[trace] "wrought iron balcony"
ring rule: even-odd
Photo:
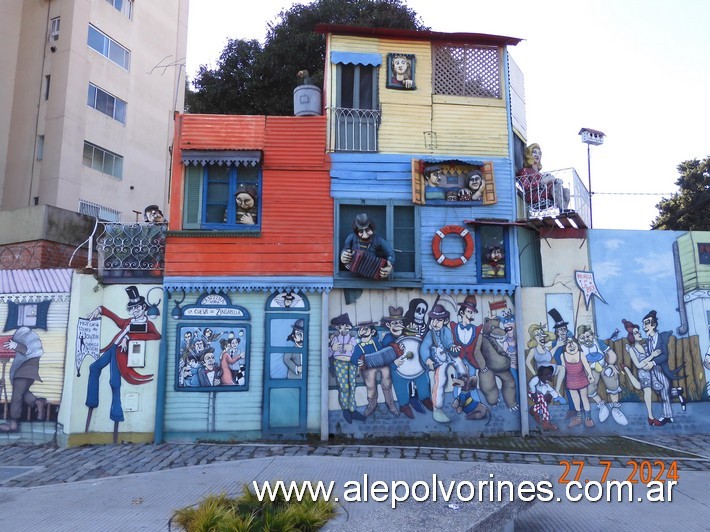
[[[137,223],[128,224],[100,222],[97,225],[96,249],[98,254],[98,268],[99,276],[105,281],[109,278],[130,278],[135,282],[140,280],[151,281],[158,277],[162,277],[165,266],[165,251],[167,224]]]
[[[374,152],[378,151],[378,130],[381,118],[381,111],[376,109],[360,109],[329,107],[330,138],[329,145],[331,151]]]
[[[540,220],[573,214],[580,218],[586,228],[591,226],[589,201],[589,192],[573,167],[549,172],[516,177],[516,187],[522,202],[522,217],[532,220]]]

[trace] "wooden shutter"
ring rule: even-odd
[[[412,159],[411,167],[412,169],[412,201],[414,204],[423,205],[425,204],[425,184],[422,172],[423,163],[417,159]]]
[[[482,169],[484,185],[483,204],[486,205],[495,204],[497,200],[494,176],[493,171],[493,162],[485,162]]]
[[[9,331],[17,328],[19,305],[11,301],[7,302],[8,311],[5,326],[3,332]]]
[[[184,191],[183,226],[184,229],[200,229],[202,220],[202,196],[204,168],[201,166],[187,166],[185,170]]]
[[[48,313],[51,300],[47,300],[37,303],[36,327],[43,329],[46,331],[48,330]]]

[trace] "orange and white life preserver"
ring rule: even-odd
[[[449,225],[437,230],[432,240],[432,249],[434,257],[438,264],[448,267],[459,267],[467,263],[472,257],[474,249],[474,245],[473,238],[469,230],[461,226]],[[457,234],[464,239],[465,247],[463,254],[459,257],[454,259],[445,257],[441,250],[442,242],[445,236],[451,234]]]

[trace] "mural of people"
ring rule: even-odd
[[[477,350],[480,350],[481,359],[481,366],[478,376],[479,387],[489,405],[496,408],[503,400],[511,413],[519,410],[516,391],[517,385],[511,370],[512,365],[510,356],[501,346],[499,342],[505,335],[505,331],[500,327],[500,318],[496,317],[486,318],[483,323],[480,340],[477,344]],[[500,389],[497,385],[500,381]]]
[[[618,357],[613,349],[598,339],[589,325],[578,325],[577,330],[577,337],[580,341],[582,352],[585,356],[592,372],[593,378],[587,389],[589,398],[594,400],[599,410],[599,422],[605,422],[611,412],[613,420],[620,425],[627,425],[628,421],[621,409],[621,405],[619,401],[619,395],[622,390],[620,383],[618,370],[615,365]],[[606,405],[597,392],[600,381],[604,383],[610,402],[609,406]]]
[[[210,346],[204,350],[200,358],[201,365],[197,369],[198,384],[202,387],[219,386],[221,381],[220,378],[220,372],[217,368],[216,362],[216,358],[214,354],[214,349]]]
[[[664,424],[674,422],[671,404],[671,397],[678,397],[683,410],[685,410],[685,400],[683,396],[683,389],[670,386],[673,381],[680,378],[683,366],[671,371],[668,364],[669,351],[668,347],[669,339],[672,334],[671,331],[659,332],[657,313],[654,309],[643,317],[643,328],[647,336],[646,349],[655,358],[649,363],[653,366],[650,371],[654,374],[658,382],[662,383],[660,390],[656,390],[661,398],[663,405],[663,416],[659,421]]]
[[[109,380],[112,396],[110,411],[110,417],[114,422],[114,440],[116,439],[118,423],[125,420],[121,400],[121,382],[124,378],[129,384],[138,385],[152,381],[153,375],[144,375],[139,373],[133,368],[128,366],[128,342],[134,340],[140,341],[159,340],[162,336],[146,315],[147,305],[144,297],[140,295],[136,286],[128,286],[126,290],[128,301],[126,309],[131,316],[130,318],[121,318],[105,307],[100,306],[89,314],[88,319],[97,319],[104,316],[113,322],[120,329],[108,345],[102,349],[99,358],[90,365],[86,400],[85,404],[89,409],[87,416],[85,431],[88,432],[93,410],[99,405],[99,390],[101,373],[105,367],[109,366],[110,375]]]
[[[389,55],[389,75],[387,88],[414,89],[413,70],[413,56],[408,54],[393,53]]]
[[[287,378],[290,379],[302,379],[302,352],[288,352],[283,355],[283,361],[288,369]],[[292,331],[286,340],[293,342],[296,347],[301,348],[303,347],[304,330],[304,319],[297,319],[292,326]]]
[[[570,198],[570,190],[563,186],[563,181],[547,173],[541,173],[542,167],[542,151],[538,143],[533,143],[526,147],[524,154],[524,166],[518,174],[517,179],[523,190],[525,203],[529,205],[536,210],[542,210],[552,207],[557,207],[562,211],[567,210]]]
[[[553,366],[539,366],[536,374],[529,382],[528,388],[529,390],[528,395],[534,404],[530,409],[530,413],[540,427],[544,430],[557,431],[558,427],[552,423],[548,405],[554,402],[559,403],[564,403],[565,401],[555,388],[551,386],[550,382],[554,374],[554,370]]]
[[[435,421],[442,423],[449,423],[450,419],[443,410],[445,389],[448,381],[448,372],[453,367],[458,377],[468,376],[464,363],[458,355],[461,347],[454,344],[452,332],[449,326],[450,314],[442,305],[437,303],[428,314],[429,320],[429,330],[422,341],[421,345],[420,354],[422,361],[434,375],[431,383],[433,399],[433,417]]]
[[[430,391],[429,375],[422,364],[419,354],[419,348],[420,340],[413,336],[404,336],[404,323],[403,308],[389,306],[389,315],[382,318],[381,322],[388,330],[382,340],[382,346],[395,346],[399,354],[390,367],[390,371],[394,389],[399,405],[399,410],[410,419],[414,419],[413,409],[420,413],[425,413],[424,407],[432,412],[433,408]],[[417,394],[411,391],[417,389]]]
[[[586,357],[582,356],[581,347],[578,340],[571,336],[567,341],[562,356],[562,363],[565,368],[565,376],[566,386],[571,396],[573,407],[574,405],[575,415],[570,422],[568,426],[571,428],[580,425],[584,422],[585,427],[593,427],[594,423],[591,417],[591,411],[587,389],[588,385],[594,381],[591,369],[587,361]],[[584,413],[584,420],[582,417],[582,409]]]
[[[482,325],[477,326],[473,324],[475,316],[478,312],[477,307],[477,301],[475,295],[468,295],[459,306],[458,313],[458,322],[450,322],[450,326],[453,338],[454,344],[460,347],[459,356],[468,367],[466,373],[475,376],[481,365],[480,361],[476,359],[475,352],[475,346],[481,331]],[[481,400],[475,387],[470,391],[476,400]]]
[[[395,262],[395,250],[389,242],[375,233],[375,224],[366,213],[361,213],[356,216],[352,224],[353,233],[346,238],[340,257],[341,262],[354,273],[364,277],[370,277],[372,272],[363,273],[359,266],[368,262],[360,259],[360,254],[364,253],[366,258],[374,256],[385,260],[386,264],[380,268],[374,275],[382,279],[388,278],[393,271]]]
[[[352,423],[352,420],[365,421],[365,417],[356,408],[356,402],[355,398],[357,375],[358,370],[357,365],[350,363],[357,341],[350,333],[353,326],[347,313],[334,317],[329,324],[338,331],[329,340],[329,358],[333,367],[338,388],[338,400],[346,423]]]
[[[545,326],[541,324],[532,324],[528,330],[530,338],[527,344],[528,351],[526,357],[526,366],[530,374],[536,375],[540,367],[545,366],[552,366],[555,378],[555,387],[558,394],[562,392],[562,384],[564,380],[565,369],[563,365],[555,360],[548,344],[554,339],[554,334],[547,331]]]
[[[380,373],[380,383],[386,404],[390,412],[395,416],[399,416],[399,412],[394,403],[393,387],[389,363],[384,364],[378,360],[373,362],[368,361],[367,355],[378,353],[382,350],[382,346],[378,338],[378,334],[375,327],[377,323],[370,321],[358,323],[358,341],[351,358],[352,363],[358,366],[366,386],[368,404],[364,413],[365,417],[369,416],[376,410],[378,393],[377,384],[377,374]]]
[[[483,199],[484,185],[482,172],[478,170],[472,170],[466,175],[465,188],[460,191],[463,192],[467,192],[464,196],[466,201],[478,201]],[[461,196],[459,199],[462,200]]]
[[[42,422],[45,418],[47,407],[47,398],[37,398],[30,389],[36,380],[42,381],[39,374],[39,365],[40,359],[44,352],[41,340],[33,330],[25,326],[20,326],[10,339],[3,344],[4,348],[15,352],[13,362],[10,368],[9,377],[12,384],[12,392],[10,402],[9,422],[0,424],[0,433],[13,433],[19,431],[19,421],[22,416],[23,405],[26,405],[36,410],[36,419]]]
[[[429,306],[426,300],[419,298],[413,298],[409,303],[408,309],[404,316],[405,333],[414,335],[422,339],[426,334],[428,330],[428,326],[425,319]]]
[[[221,370],[220,381],[221,385],[236,385],[238,380],[232,368],[234,364],[245,358],[238,347],[241,339],[236,337],[233,332],[230,332],[227,338],[223,338],[220,342],[222,350],[220,357],[220,372]]]

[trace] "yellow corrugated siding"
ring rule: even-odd
[[[431,106],[382,103],[382,120],[379,130],[379,151],[386,153],[427,153],[431,151],[424,145],[424,132],[431,129]]]
[[[444,104],[434,104],[433,109],[433,117],[431,130],[436,134],[436,146],[431,152],[440,154],[454,153],[465,155],[487,155],[504,157],[508,155],[507,113],[505,107],[486,107]]]
[[[379,79],[379,95],[383,110],[386,104],[431,106],[432,70],[431,47],[428,42],[418,42],[395,40],[380,40],[378,52],[382,55],[382,64]],[[386,89],[387,77],[387,53],[415,54],[414,78],[416,89],[412,90]]]

